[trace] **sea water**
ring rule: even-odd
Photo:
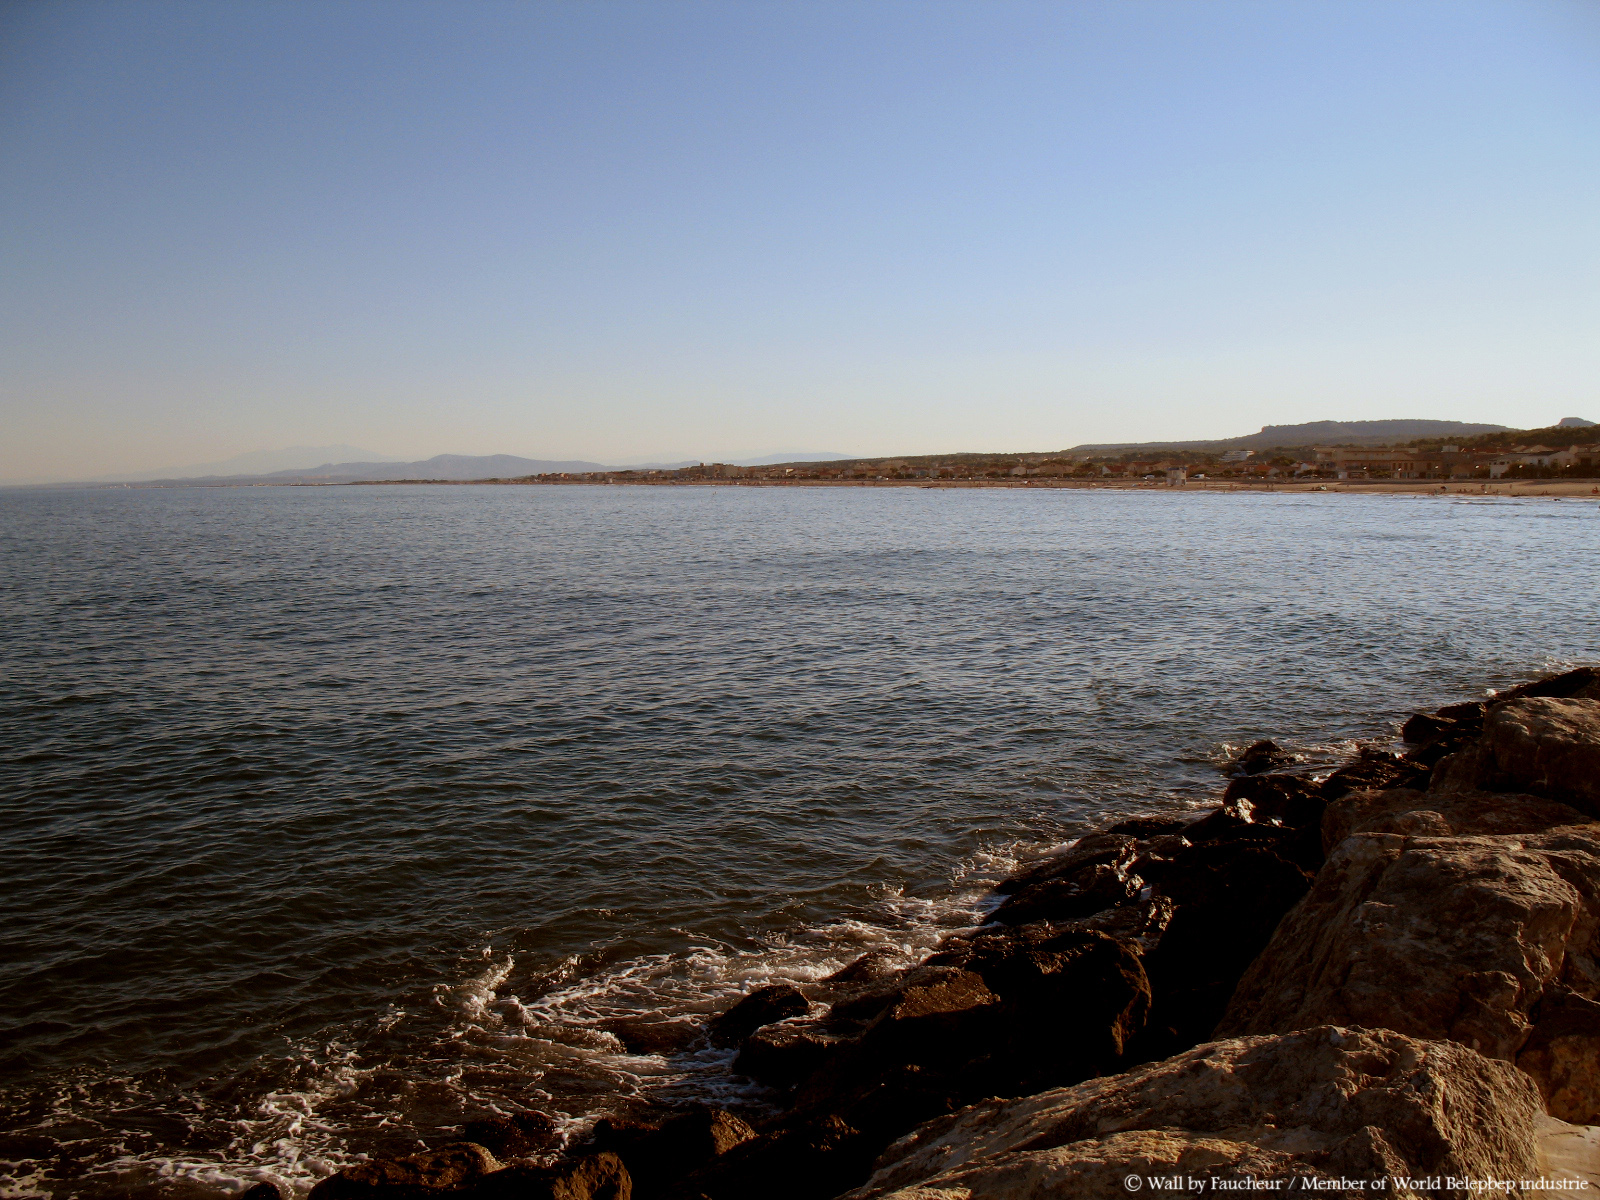
[[[673,1056],[630,1055],[602,1023],[642,1013],[691,1021],[764,982],[816,980],[875,947],[909,961],[974,918],[986,887],[1010,863],[1110,818],[1214,803],[1227,749],[1269,735],[1314,763],[1393,736],[1403,716],[1599,655],[1600,504],[1442,497],[939,488],[382,486],[0,492],[0,613],[4,626],[0,851],[0,1195],[209,1196],[264,1178],[302,1190],[355,1156],[443,1140],[472,1115],[541,1107],[576,1133],[597,1113],[636,1101],[709,1099],[758,1106],[771,1097],[730,1072],[728,1053],[692,1046]]]

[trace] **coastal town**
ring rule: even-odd
[[[708,483],[962,486],[1213,486],[1371,484],[1408,485],[1557,485],[1600,479],[1600,428],[1573,417],[1561,424],[1538,430],[1513,430],[1452,442],[1420,440],[1406,445],[1314,445],[1214,450],[1173,448],[1161,452],[1098,449],[1009,455],[968,453],[745,466],[714,462],[674,468],[563,472],[483,482],[615,484],[699,484]]]

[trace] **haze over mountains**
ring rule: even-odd
[[[174,482],[237,483],[341,483],[391,479],[398,480],[440,479],[468,480],[563,472],[582,473],[620,469],[616,466],[581,460],[536,460],[513,455],[438,455],[425,460],[407,462],[344,444],[320,447],[301,446],[242,454],[220,462],[103,476],[70,482],[92,484]],[[840,453],[797,450],[732,461],[747,467],[794,461],[831,461],[852,457]],[[633,469],[676,469],[710,460],[693,459],[674,462],[647,462],[626,464]]]
[[[587,473],[626,469],[676,470],[710,459],[604,464],[583,460],[540,460],[511,455],[439,455],[423,460],[404,462],[344,444],[318,447],[302,446],[243,454],[217,462],[74,481],[81,484],[185,482],[238,484],[349,483],[383,480],[474,480],[556,473]],[[1418,419],[1363,421],[1326,421],[1264,426],[1259,432],[1226,439],[1076,445],[1063,453],[1100,454],[1124,451],[1264,449],[1302,447],[1317,444],[1364,445],[1402,444],[1421,438],[1468,438],[1511,428],[1494,424]],[[721,460],[743,467],[859,459],[835,452],[795,450],[742,459]],[[1561,423],[1588,427],[1589,421],[1566,417]]]

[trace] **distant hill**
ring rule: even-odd
[[[1495,433],[1509,428],[1499,425],[1450,421],[1397,419],[1373,421],[1321,421],[1293,425],[1265,426],[1259,433],[1221,440],[1176,441],[1115,444],[1087,444],[1071,447],[1071,453],[1107,453],[1138,450],[1209,450],[1286,448],[1322,444],[1359,445],[1391,445],[1425,438],[1468,437]]]
[[[606,470],[603,465],[585,461],[534,460],[510,455],[471,456],[446,454],[415,462],[379,461],[325,462],[311,467],[259,473],[240,473],[200,476],[147,478],[125,481],[155,485],[168,484],[328,484],[366,482],[382,480],[471,480],[514,477],[553,472],[586,472]],[[105,485],[105,481],[84,481],[90,485]]]
[[[219,461],[95,476],[82,482],[137,482],[155,480],[171,480],[240,475],[256,475],[287,470],[304,469],[335,462],[392,462],[393,458],[347,444],[333,444],[321,446],[292,446],[277,450],[253,451]]]
[[[411,462],[363,462],[329,463],[303,470],[279,471],[263,477],[264,482],[356,482],[378,480],[417,480],[424,479],[465,480],[516,477],[532,474],[559,472],[587,472],[607,469],[603,465],[585,461],[571,460],[534,460],[512,455],[473,456],[441,454],[426,460]]]

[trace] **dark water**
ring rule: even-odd
[[[873,945],[915,954],[970,918],[972,900],[1018,850],[1058,841],[1105,815],[1198,805],[1214,794],[1223,747],[1270,734],[1314,755],[1391,734],[1397,716],[1599,654],[1600,504],[1573,502],[1017,490],[403,487],[11,493],[0,496],[4,781],[0,1099],[0,1195],[216,1195],[263,1177],[304,1188],[355,1153],[411,1145],[487,1108],[547,1107],[575,1122],[626,1095],[759,1097],[709,1051],[671,1059],[630,1056],[596,1022],[622,1014],[704,1012],[762,981],[817,979]]]

